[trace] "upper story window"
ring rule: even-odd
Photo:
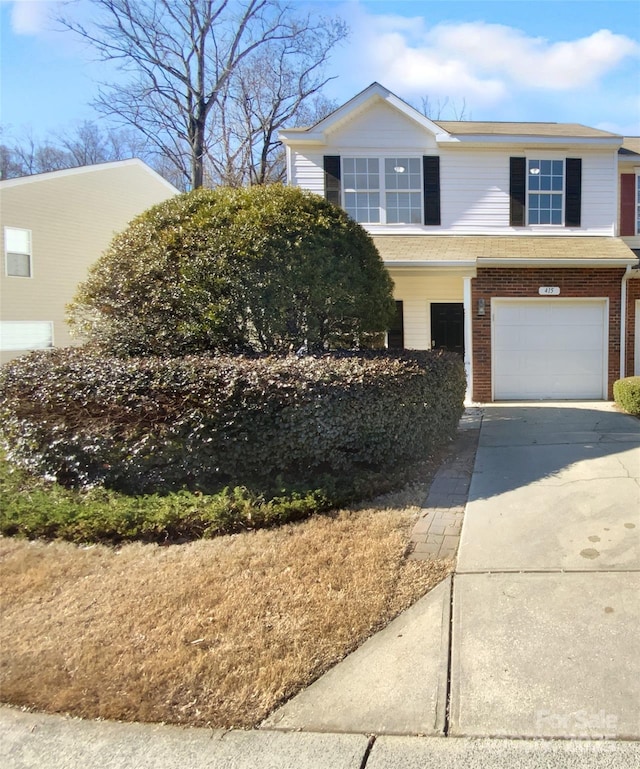
[[[344,195],[344,207],[351,217],[361,223],[416,224],[422,223],[423,217],[422,185],[422,160],[416,157],[356,158],[343,157],[342,176]]]
[[[636,223],[636,227],[635,234],[640,236],[640,174],[636,174],[636,218],[635,216]]]
[[[563,221],[564,177],[564,160],[529,159],[527,164],[528,196],[528,224],[533,225],[562,225]]]
[[[32,273],[31,254],[31,231],[27,229],[23,229],[10,227],[5,227],[4,232],[5,258],[5,271],[7,276],[18,277],[31,277]]]
[[[381,199],[379,162],[379,158],[343,158],[344,206],[349,215],[358,222],[377,223],[381,221],[381,210],[380,203]]]

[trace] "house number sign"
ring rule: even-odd
[[[547,286],[539,287],[539,295],[548,296],[556,296],[560,295],[560,287]]]

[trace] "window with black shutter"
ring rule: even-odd
[[[509,188],[510,202],[510,225],[516,227],[521,227],[526,225],[526,159],[523,157],[510,157],[510,184]]]
[[[341,206],[341,165],[340,156],[324,156],[325,199],[337,206]]]
[[[439,156],[423,156],[423,177],[424,199],[424,221],[425,225],[441,225],[440,177],[440,160]]]

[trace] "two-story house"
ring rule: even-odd
[[[322,195],[343,208],[369,231],[394,281],[397,317],[388,334],[389,346],[416,349],[447,348],[463,354],[469,382],[468,397],[478,401],[509,399],[610,399],[614,380],[633,372],[640,359],[635,342],[640,294],[636,255],[629,246],[639,245],[637,215],[637,168],[619,175],[621,136],[576,124],[459,122],[430,120],[376,82],[316,125],[280,132],[287,154],[288,182]],[[619,185],[631,185],[628,174],[634,174],[634,237],[625,242],[619,236]]]

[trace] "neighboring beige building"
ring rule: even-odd
[[[0,275],[0,361],[4,362],[29,350],[74,344],[65,321],[65,307],[72,298],[78,285],[86,276],[88,267],[98,259],[116,233],[124,229],[135,216],[178,193],[177,189],[140,160],[131,159],[0,181],[0,222],[3,240],[3,263]]]

